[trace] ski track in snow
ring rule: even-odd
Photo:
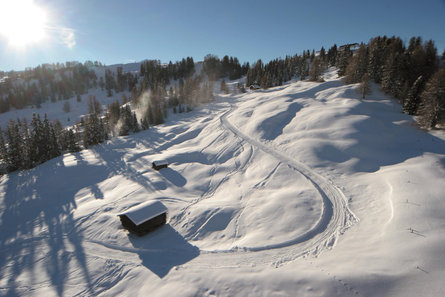
[[[262,265],[277,267],[301,257],[309,255],[317,255],[325,250],[335,246],[338,236],[359,219],[348,209],[346,197],[338,187],[331,181],[319,175],[303,164],[284,154],[274,147],[271,141],[266,144],[243,133],[229,121],[229,117],[236,109],[235,105],[231,105],[228,111],[221,114],[219,118],[222,133],[229,132],[239,139],[236,143],[237,150],[248,150],[248,157],[241,162],[236,160],[236,167],[225,174],[222,179],[210,184],[209,190],[186,206],[176,217],[170,219],[180,223],[183,215],[190,207],[203,200],[211,198],[218,188],[238,172],[247,168],[252,162],[253,155],[259,150],[277,159],[278,163],[274,170],[280,165],[286,165],[305,177],[321,195],[322,201],[322,211],[318,222],[309,230],[295,238],[287,241],[258,246],[237,246],[224,250],[220,249],[216,250],[199,249],[199,255],[191,261],[177,265],[175,269],[182,270],[218,269],[230,267],[250,267]],[[101,259],[105,261],[113,261],[114,269],[126,274],[133,267],[141,266],[141,260],[137,255],[141,253],[149,254],[156,258],[163,250],[122,246],[93,238],[83,238],[83,246],[85,253],[94,259]],[[78,293],[81,295],[88,296],[92,291],[96,294],[107,291],[98,284],[107,281],[112,288],[120,279],[111,277],[112,273],[106,273],[93,281],[88,287]],[[42,234],[37,238],[20,241],[20,244],[31,244],[36,241],[45,240],[50,234]],[[198,235],[202,228],[198,227],[187,237],[192,239]],[[107,203],[94,211],[92,215],[111,205]],[[114,205],[135,191],[132,191],[123,197],[110,203]],[[169,251],[179,254],[186,252],[178,248]],[[91,215],[78,221],[78,226],[82,225]],[[34,285],[38,287],[48,285],[46,281]],[[70,232],[69,230],[63,240],[67,240]],[[65,251],[67,255],[75,252]],[[237,223],[241,213],[235,219]]]
[[[212,197],[213,193],[226,181],[238,172],[251,164],[255,150],[260,150],[272,156],[278,160],[278,165],[285,164],[309,180],[322,197],[322,213],[317,223],[309,230],[295,238],[282,242],[259,246],[238,246],[224,250],[213,250],[199,249],[199,256],[189,262],[177,266],[177,269],[218,269],[230,266],[237,267],[243,266],[272,265],[277,267],[285,263],[307,255],[318,255],[324,250],[335,246],[338,236],[359,219],[350,211],[347,205],[347,200],[342,191],[329,180],[327,180],[303,164],[287,156],[274,147],[271,142],[265,144],[244,134],[227,119],[236,109],[232,104],[229,110],[223,113],[219,119],[221,128],[232,133],[239,139],[236,143],[240,150],[249,150],[247,159],[237,164],[234,169],[226,173],[225,177],[210,186],[209,190],[186,206],[179,215],[170,219],[175,221],[180,222],[183,215],[191,206],[201,201]],[[140,266],[140,259],[128,257],[128,254],[149,253],[155,257],[161,250],[130,247],[122,246],[91,238],[83,238],[84,248],[90,256],[107,260],[112,259],[121,263],[117,266],[125,265]],[[48,235],[42,234],[39,238],[29,239],[33,242],[45,239]],[[193,238],[199,234],[199,227],[190,234],[189,238]],[[113,205],[130,195],[134,190],[123,197],[110,203]],[[97,209],[94,214],[111,204],[107,203]],[[106,258],[98,249],[106,249]],[[82,225],[87,218],[83,218],[78,225]],[[181,253],[181,248],[173,251]],[[245,147],[243,143],[249,144]],[[25,240],[19,243],[24,244]],[[69,235],[69,231],[65,236]]]
[[[248,136],[242,132],[229,122],[228,117],[235,109],[232,105],[231,108],[220,117],[220,121],[223,127],[229,130],[238,137],[255,147],[272,156],[282,163],[287,165],[301,174],[310,181],[321,195],[323,200],[323,206],[322,215],[316,225],[305,233],[291,240],[279,243],[261,246],[241,247],[234,248],[230,250],[222,250],[210,251],[202,250],[202,252],[213,253],[241,251],[256,252],[289,247],[310,241],[311,245],[304,245],[302,249],[294,250],[297,254],[302,255],[312,251],[316,254],[320,253],[324,247],[330,247],[334,245],[339,234],[343,233],[347,229],[358,219],[347,206],[347,200],[344,194],[335,184],[319,175],[306,166],[287,156],[278,150]]]
[[[331,181],[324,178],[303,164],[287,156],[274,147],[270,143],[267,145],[246,135],[228,121],[228,116],[236,110],[231,104],[231,108],[220,116],[220,123],[223,128],[230,131],[237,137],[241,139],[240,146],[244,141],[251,145],[249,158],[234,170],[228,173],[225,177],[202,196],[192,202],[183,209],[182,213],[172,219],[179,221],[183,213],[193,205],[212,196],[211,194],[226,180],[250,163],[253,153],[253,147],[258,149],[276,158],[281,164],[285,164],[302,175],[309,180],[322,197],[322,215],[314,227],[299,236],[288,241],[260,246],[239,246],[224,250],[212,250],[200,249],[200,256],[189,262],[178,266],[178,269],[186,269],[195,268],[200,269],[204,267],[211,268],[227,267],[227,265],[240,266],[246,265],[248,266],[261,264],[279,266],[300,257],[311,254],[316,256],[326,249],[334,247],[338,236],[359,220],[348,207],[346,198],[342,191]],[[157,250],[131,248],[123,247],[96,240],[87,240],[95,246],[99,245],[120,252],[152,252],[156,254]],[[128,258],[115,255],[114,259],[127,262]],[[199,227],[191,236],[195,236],[199,231]]]

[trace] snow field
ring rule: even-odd
[[[221,95],[215,102],[185,114],[172,115],[167,123],[134,135],[118,138],[88,150],[54,159],[34,169],[0,177],[0,295],[61,296],[114,296],[118,295],[189,296],[440,296],[445,294],[444,220],[445,138],[442,132],[428,133],[415,129],[411,117],[401,114],[398,105],[374,88],[372,94],[362,101],[352,85],[344,86],[331,70],[325,74],[325,83],[292,82],[280,87],[234,95]],[[137,204],[153,199],[162,201],[169,209],[169,224],[141,238],[129,234],[121,227],[117,214]],[[170,167],[157,172],[151,169],[151,160],[167,159]]]

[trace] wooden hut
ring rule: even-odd
[[[168,162],[165,160],[155,160],[157,161],[153,161],[152,164],[153,169],[158,170],[162,169],[163,168],[167,168],[168,166]]]
[[[167,208],[159,201],[148,201],[150,202],[143,203],[131,208],[124,212],[118,215],[124,228],[140,236],[144,235],[158,228],[166,223],[167,213]]]
[[[260,89],[260,86],[257,84],[253,84],[251,85],[250,86],[250,90],[255,90]]]

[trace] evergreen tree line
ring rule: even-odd
[[[64,65],[41,66],[18,75],[11,72],[0,82],[0,111],[7,110],[11,105],[17,108],[32,104],[37,105],[50,97],[52,101],[70,98],[75,92],[78,96],[92,87],[106,88],[109,95],[126,89],[131,90],[131,104],[123,94],[123,107],[117,101],[109,105],[105,117],[101,117],[101,107],[93,95],[88,98],[89,113],[75,129],[64,129],[59,121],[50,123],[45,115],[43,121],[35,114],[30,124],[25,120],[10,121],[4,131],[0,131],[0,156],[8,171],[31,168],[66,152],[74,152],[105,141],[112,135],[127,135],[163,123],[168,114],[166,109],[171,107],[174,113],[188,111],[202,103],[213,101],[214,80],[222,78],[237,79],[246,74],[246,85],[258,84],[263,88],[278,86],[291,79],[298,77],[303,80],[309,77],[313,81],[320,81],[323,70],[330,66],[337,66],[339,75],[344,77],[346,83],[359,83],[363,98],[369,91],[369,80],[379,83],[384,91],[398,99],[406,113],[419,116],[420,124],[429,128],[445,123],[445,73],[444,62],[440,63],[433,41],[423,42],[420,37],[412,37],[407,48],[399,37],[382,37],[372,38],[368,44],[349,44],[338,47],[334,45],[326,52],[323,47],[317,55],[308,50],[298,55],[273,60],[266,64],[259,60],[251,66],[247,63],[240,65],[237,58],[225,56],[221,59],[213,55],[206,55],[201,75],[193,75],[195,66],[192,58],[162,66],[159,61],[145,61],[141,66],[139,77],[131,73],[123,73],[122,67],[118,67],[116,73],[105,70],[105,82],[102,77],[98,81],[95,72],[90,69],[101,65],[96,62],[85,63],[69,62]],[[130,106],[145,108],[140,123]],[[222,79],[220,89],[225,93],[230,92]],[[177,81],[166,92],[166,87],[172,79]],[[15,79],[24,81],[22,85],[12,83]],[[148,98],[147,102],[140,102],[141,98]],[[140,95],[148,92],[148,97]],[[441,58],[445,60],[445,52]]]
[[[159,85],[165,86],[170,84],[170,80],[184,79],[190,76],[194,73],[195,69],[195,65],[194,61],[192,57],[187,57],[173,64],[171,61],[166,65],[161,64],[159,60],[151,60],[145,61],[141,63],[140,70],[140,76],[144,78],[148,83],[147,87],[151,88],[155,88]]]
[[[279,86],[285,82],[297,77],[300,77],[301,80],[305,80],[310,74],[310,79],[314,81],[319,80],[321,74],[328,64],[328,56],[327,56],[324,48],[322,48],[318,56],[315,55],[315,51],[310,52],[309,50],[305,51],[300,55],[288,56],[284,59],[281,58],[273,60],[265,64],[260,59],[249,68],[246,75],[246,86],[257,85],[265,89],[272,87]]]
[[[48,160],[58,156],[65,152],[75,152],[80,150],[77,137],[72,129],[63,129],[60,121],[50,122],[45,115],[42,122],[40,115],[34,114],[30,125],[26,120],[9,121],[4,133],[0,127],[0,157],[3,161],[6,171],[10,172],[15,170],[32,168]]]
[[[359,90],[363,98],[370,92],[369,82],[372,80],[380,85],[383,91],[399,100],[405,113],[412,115],[418,115],[420,124],[428,129],[445,124],[445,82],[444,71],[445,51],[442,55],[440,62],[433,40],[423,42],[420,37],[412,37],[407,47],[399,37],[379,36],[370,40],[369,44],[348,44],[338,47],[334,45],[326,52],[323,47],[316,56],[314,51],[305,51],[300,55],[288,56],[284,59],[275,59],[266,64],[260,59],[249,68],[246,75],[246,86],[256,84],[265,89],[270,87],[279,86],[293,78],[304,80],[308,77],[312,81],[320,81],[322,72],[329,66],[334,66],[338,68],[338,75],[343,76],[346,83],[360,83]]]
[[[182,112],[185,105],[189,109],[198,106],[203,103],[213,102],[214,98],[213,92],[214,86],[214,82],[207,80],[203,81],[202,75],[199,76],[189,77],[185,80],[180,79],[177,85],[171,86],[168,92],[167,97],[167,101],[168,107],[172,107],[174,112],[176,112],[176,108],[178,108],[178,112]]]
[[[108,112],[105,117],[101,117],[99,113],[99,109],[95,108],[93,112],[82,118],[80,123],[73,128],[64,129],[59,121],[50,122],[45,114],[42,122],[40,115],[33,114],[33,118],[30,124],[25,120],[9,121],[4,132],[0,127],[0,157],[5,171],[10,172],[17,170],[30,169],[51,159],[59,156],[67,152],[76,152],[88,147],[99,144],[109,139],[110,131],[113,122],[112,113]],[[135,112],[132,113],[128,105],[121,107],[118,105],[119,114],[117,120],[123,122],[119,131],[119,135],[128,135],[129,132],[139,132],[139,123],[137,122]],[[93,107],[96,101],[93,97]]]
[[[137,121],[136,113],[132,111],[129,104],[121,105],[117,99],[116,101],[108,106],[107,111],[105,118],[108,125],[108,131],[114,136],[122,136],[129,135],[130,132],[135,133],[139,132],[141,129],[145,130],[149,128],[148,122],[142,120],[141,124]]]
[[[207,76],[209,80],[213,82],[221,78],[227,77],[231,80],[238,79],[245,75],[250,67],[249,63],[245,63],[241,66],[238,58],[234,57],[230,57],[226,55],[220,60],[216,55],[209,54],[204,58],[203,67],[203,73]]]
[[[203,103],[214,101],[213,89],[214,85],[212,81],[203,81],[202,75],[194,76],[189,75],[185,80],[180,78],[177,83],[170,87],[167,92],[164,84],[160,83],[151,87],[147,90],[142,81],[140,91],[141,95],[133,97],[137,100],[132,100],[132,106],[137,109],[145,106],[145,109],[140,124],[140,128],[144,130],[151,125],[155,125],[162,124],[168,115],[168,108],[172,109],[173,113],[177,113],[188,112]],[[141,92],[147,92],[148,96],[143,96]],[[132,123],[137,123],[134,119]],[[115,111],[118,108],[114,107]]]
[[[112,71],[108,69],[105,70],[105,82],[101,76],[99,80],[99,85],[102,91],[106,89],[108,97],[112,97],[114,93],[120,93],[124,91],[124,90],[133,91],[136,87],[138,83],[138,76],[130,72],[123,72],[123,68],[119,66],[116,70],[116,74]]]
[[[187,80],[195,71],[195,64],[193,58],[188,57],[174,63],[170,62],[166,65],[161,64],[159,60],[149,60],[141,63],[139,77],[131,72],[124,73],[122,67],[117,67],[116,72],[106,69],[104,76],[97,77],[94,67],[103,67],[102,63],[88,61],[83,64],[78,62],[71,62],[52,64],[45,64],[32,69],[28,69],[22,72],[16,72],[12,71],[7,73],[2,72],[2,78],[0,82],[0,113],[8,112],[11,108],[21,109],[27,106],[33,106],[40,108],[41,104],[48,101],[54,102],[71,98],[77,95],[78,101],[81,95],[86,94],[90,88],[100,88],[107,91],[109,97],[126,90],[131,91],[131,98],[137,98],[146,90],[160,86],[168,86],[172,80]],[[204,62],[204,72],[212,81],[227,76],[231,79],[237,79],[246,73],[249,67],[248,63],[241,66],[237,58],[225,56],[220,60],[216,56],[208,55]]]
[[[193,77],[194,63],[192,58],[188,58],[174,64],[170,63],[166,68],[157,61],[147,61],[141,65],[142,82],[138,84],[138,78],[130,73],[123,73],[122,67],[118,67],[115,74],[107,68],[105,72],[105,80],[101,77],[99,81],[94,77],[95,83],[89,82],[83,86],[80,76],[92,78],[91,73],[84,71],[87,66],[68,62],[66,67],[59,65],[55,67],[40,66],[21,75],[28,77],[45,77],[45,81],[50,84],[58,76],[61,84],[67,81],[68,91],[61,99],[67,99],[76,92],[78,98],[88,87],[95,86],[106,90],[109,95],[125,90],[127,88],[132,90],[131,104],[135,104],[135,109],[142,103],[138,101],[144,91],[149,93],[149,100],[146,104],[146,108],[140,123],[132,109],[124,93],[122,105],[117,101],[109,105],[105,117],[101,116],[102,110],[101,106],[94,96],[89,96],[87,102],[89,112],[74,129],[64,129],[59,121],[49,122],[45,114],[43,122],[39,115],[34,114],[30,127],[26,120],[9,121],[4,133],[0,128],[0,157],[7,172],[32,168],[48,160],[67,152],[75,152],[103,142],[108,139],[110,135],[127,135],[131,133],[136,133],[142,129],[148,129],[150,125],[162,124],[167,116],[167,107],[173,108],[173,112],[190,111],[194,106],[213,100],[213,83],[202,80],[201,76]],[[179,79],[178,83],[166,93],[165,86],[172,79]],[[67,79],[76,79],[82,83],[78,89],[70,89],[73,85]],[[7,79],[1,84],[2,90],[8,88],[13,80]],[[27,90],[41,90],[34,82]],[[236,64],[237,59],[229,58],[228,62]],[[234,71],[223,63],[226,71]],[[70,76],[65,72],[70,69]],[[30,86],[25,83],[24,88]]]
[[[16,72],[12,71],[4,74],[4,78],[0,84],[0,114],[9,111],[11,107],[21,109],[27,106],[34,106],[39,108],[43,102],[49,101],[54,102],[71,98],[76,94],[85,94],[91,87],[97,87],[98,82],[96,74],[91,65],[102,65],[99,63],[87,62],[83,64],[76,62],[68,62],[65,64],[46,64],[32,69],[28,69],[22,72]]]
[[[427,128],[432,128],[439,124],[445,124],[445,77],[444,62],[440,63],[440,59],[437,54],[437,50],[432,40],[424,42],[420,37],[412,37],[407,47],[399,37],[392,37],[380,36],[370,40],[368,44],[360,44],[359,48],[353,53],[348,49],[337,53],[335,65],[339,68],[339,76],[345,75],[345,83],[361,83],[360,90],[363,96],[369,91],[369,80],[379,83],[383,91],[397,99],[401,104],[405,113],[412,115],[418,115],[420,124]]]

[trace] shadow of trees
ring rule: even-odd
[[[187,181],[183,176],[176,171],[168,167],[160,170],[159,171],[159,172],[165,179],[169,181],[173,184],[178,187],[182,187],[186,185]]]
[[[135,138],[128,141],[120,141],[107,145],[99,145],[87,151],[72,154],[77,164],[66,167],[62,156],[47,162],[31,170],[11,173],[3,177],[4,192],[0,207],[0,277],[8,286],[0,293],[9,296],[21,296],[23,292],[44,279],[49,282],[59,296],[63,296],[73,265],[80,267],[84,284],[89,294],[94,295],[93,281],[87,266],[87,256],[82,245],[84,240],[81,228],[84,218],[76,218],[72,215],[77,207],[75,196],[81,190],[87,188],[94,199],[103,199],[104,195],[98,184],[113,176],[120,175],[150,191],[165,190],[168,182],[180,187],[185,185],[187,181],[181,174],[169,168],[161,174],[161,180],[153,181],[146,177],[143,172],[139,172],[123,159],[129,148],[135,148],[139,138]],[[163,234],[171,242],[187,253],[176,257],[173,251],[165,247],[162,256],[166,256],[171,265],[184,261],[196,253],[172,227],[165,227]],[[83,156],[85,152],[95,154],[93,164]],[[19,279],[28,274],[30,283],[23,284]],[[151,260],[145,255],[141,255],[148,264]],[[162,275],[163,271],[159,270],[157,274]]]
[[[445,154],[445,142],[441,139],[431,134],[417,128],[411,116],[405,114],[396,112],[400,107],[395,101],[383,100],[376,100],[358,100],[359,104],[355,105],[352,109],[348,111],[348,116],[359,116],[363,118],[352,125],[352,132],[346,135],[343,139],[353,140],[353,144],[341,150],[331,145],[323,144],[315,151],[319,158],[339,163],[352,159],[356,159],[353,169],[358,172],[376,172],[382,167],[401,163],[412,158],[421,156],[426,153]],[[348,94],[352,97],[357,95]]]
[[[65,282],[69,273],[68,269],[71,261],[76,261],[83,272],[84,280],[88,287],[92,281],[87,268],[86,257],[82,244],[82,235],[78,230],[72,211],[77,207],[74,197],[79,190],[85,187],[89,187],[105,179],[109,174],[100,166],[90,165],[81,158],[79,153],[75,155],[79,166],[65,167],[59,157],[31,170],[12,173],[7,176],[6,190],[3,199],[3,207],[0,219],[0,247],[2,251],[0,259],[0,277],[7,280],[8,286],[7,296],[21,296],[21,284],[16,281],[21,274],[25,272],[29,273],[32,281],[42,277],[36,275],[45,273],[59,296],[63,295]],[[104,197],[97,186],[92,188],[93,196]],[[43,263],[38,264],[43,258]],[[44,267],[44,271],[40,270]],[[25,284],[29,286],[33,284]]]
[[[369,115],[366,119],[358,122],[354,124],[355,132],[347,136],[357,141],[355,144],[347,148],[344,152],[351,158],[356,158],[357,162],[354,166],[354,170],[362,172],[374,172],[379,170],[383,166],[398,164],[412,158],[421,156],[426,153],[445,154],[445,143],[443,140],[415,127],[411,116],[400,113],[388,112],[384,106],[385,102],[373,101],[364,101],[351,110],[352,114],[365,115]]]

